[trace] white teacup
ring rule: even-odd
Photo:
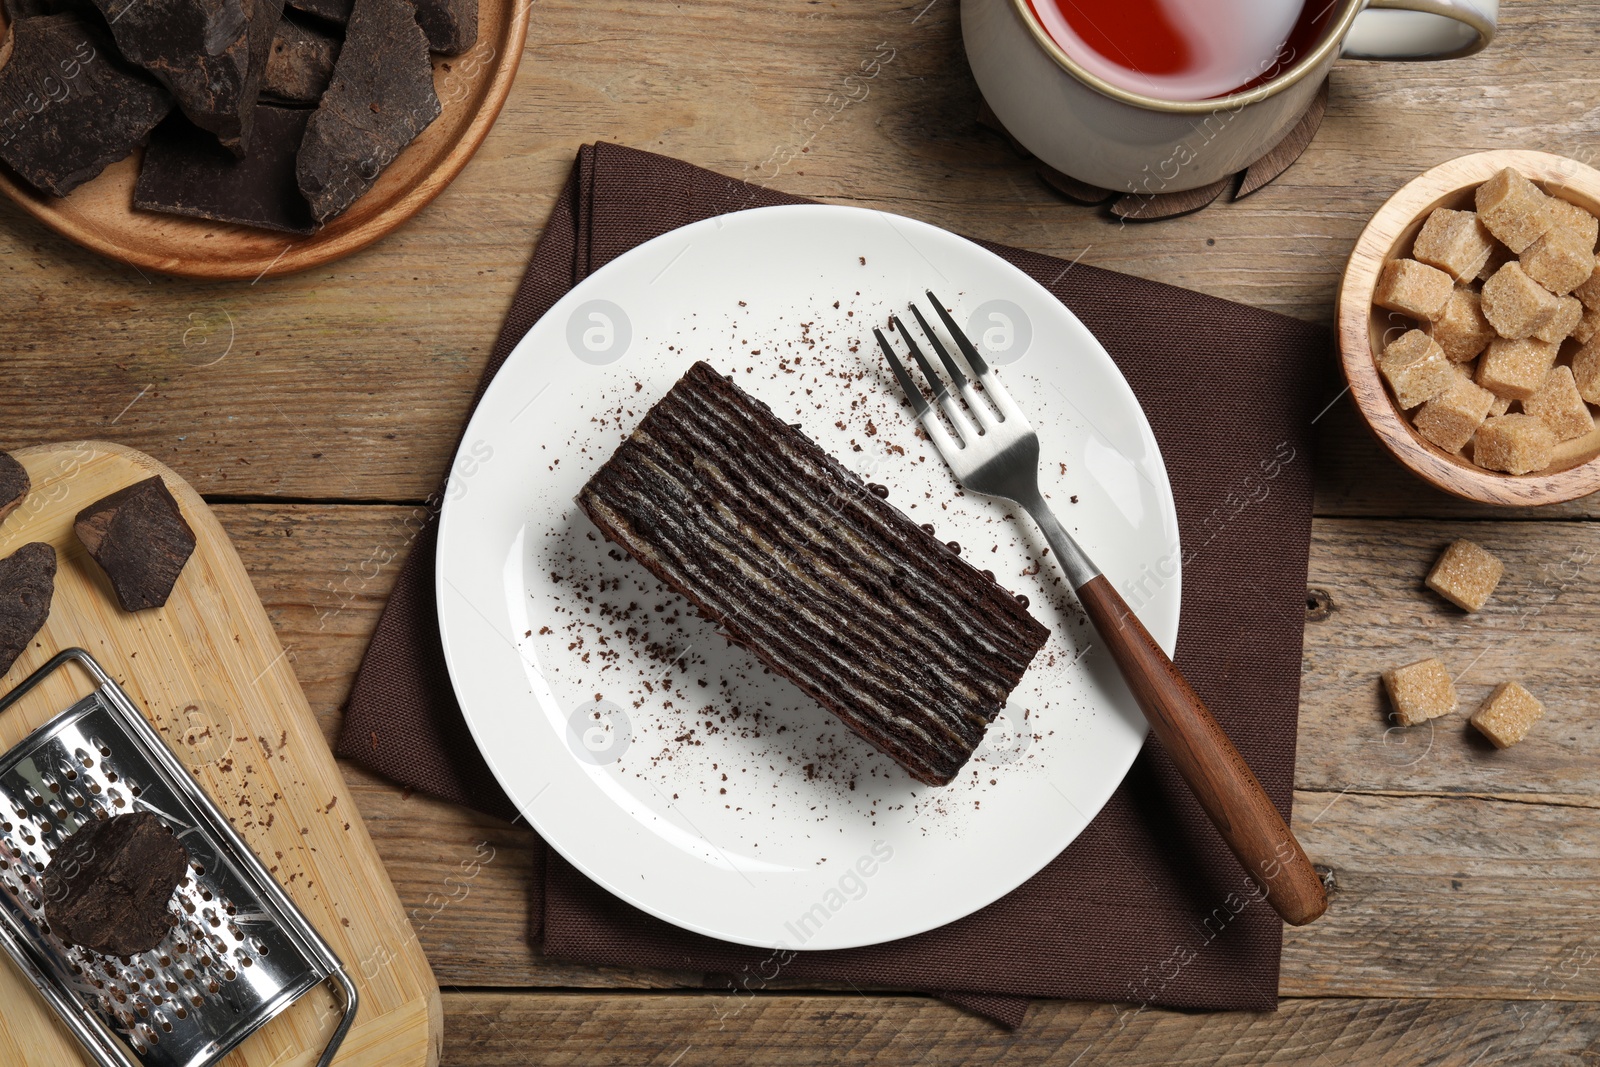
[[[1140,95],[1107,82],[1074,61],[1045,31],[1026,0],[961,0],[962,29],[968,59],[985,100],[1010,134],[1048,166],[1098,187],[1141,194],[1173,192],[1205,186],[1250,165],[1279,142],[1304,113],[1335,60],[1341,57],[1376,60],[1448,59],[1472,54],[1487,46],[1495,32],[1499,0],[1332,0],[1336,8],[1316,46],[1306,56],[1290,57],[1282,72],[1254,88],[1211,100],[1168,101]]]

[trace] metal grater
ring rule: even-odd
[[[134,705],[87,652],[76,648],[61,652],[0,699],[0,714],[67,661],[76,661],[98,682],[98,690],[57,715],[0,758],[0,936],[8,953],[102,1067],[201,1067],[212,1065],[309,990],[331,978],[343,1002],[342,1015],[317,1065],[327,1067],[350,1029],[358,1008],[358,994],[340,962]],[[157,948],[133,958],[108,957],[64,942],[49,930],[42,905],[42,876],[50,857],[65,839],[89,819],[146,810],[165,820],[189,852],[192,866],[170,905],[179,922]]]

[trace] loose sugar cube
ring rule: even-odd
[[[1531,338],[1516,340],[1497,338],[1489,343],[1487,353],[1480,359],[1476,381],[1478,385],[1508,399],[1524,399],[1534,394],[1543,383],[1559,353],[1558,345]]]
[[[1478,356],[1496,335],[1494,328],[1482,314],[1480,294],[1467,288],[1455,288],[1438,319],[1429,324],[1428,333],[1440,346],[1449,360],[1459,363],[1473,359]]]
[[[1595,257],[1592,240],[1586,242],[1570,237],[1565,231],[1552,230],[1530,245],[1521,256],[1520,263],[1525,273],[1547,290],[1558,295],[1566,294],[1587,281],[1593,272]]]
[[[1472,278],[1486,263],[1495,245],[1494,239],[1478,218],[1475,212],[1437,208],[1429,216],[1415,239],[1412,254],[1416,260],[1445,271],[1458,281]]]
[[[1543,712],[1542,704],[1517,682],[1500,684],[1470,718],[1471,724],[1498,748],[1503,749],[1523,739]]]
[[[1495,398],[1494,394],[1459,376],[1456,381],[1443,393],[1424,404],[1414,416],[1413,423],[1418,432],[1425,438],[1447,452],[1459,452],[1472,438],[1477,429],[1484,421]]]
[[[1439,660],[1430,658],[1384,672],[1382,678],[1398,722],[1404,726],[1411,726],[1457,711],[1458,698],[1453,682],[1448,672]]]
[[[1586,435],[1594,429],[1594,420],[1576,384],[1572,370],[1566,366],[1558,366],[1551,371],[1537,392],[1521,404],[1524,413],[1538,418],[1548,426],[1558,442],[1570,440]]]
[[[1581,320],[1585,310],[1582,304],[1576,298],[1569,296],[1558,297],[1558,310],[1550,322],[1532,335],[1536,339],[1551,343],[1558,344],[1570,336]]]
[[[1570,332],[1570,336],[1582,344],[1586,344],[1600,332],[1600,308],[1589,308],[1585,307],[1579,320]]]
[[[1513,252],[1519,254],[1547,231],[1555,222],[1553,200],[1526,178],[1513,169],[1507,168],[1479,186],[1475,194],[1475,204],[1480,220],[1490,232]]]
[[[1558,298],[1525,273],[1518,261],[1510,261],[1483,285],[1481,296],[1481,309],[1488,320],[1502,337],[1516,339],[1528,337],[1549,323],[1559,308]]]
[[[1480,467],[1520,475],[1542,470],[1550,464],[1556,443],[1554,433],[1541,419],[1527,414],[1507,414],[1487,419],[1475,434],[1473,460]]]
[[[1442,393],[1452,385],[1456,377],[1440,346],[1420,330],[1410,330],[1387,346],[1378,361],[1379,368],[1394,390],[1397,402],[1403,410],[1410,410]]]
[[[1591,403],[1600,404],[1600,336],[1586,343],[1573,357],[1571,367],[1578,390],[1583,399]]]
[[[1398,259],[1387,262],[1382,269],[1373,301],[1380,306],[1422,319],[1433,320],[1442,312],[1453,291],[1453,280],[1445,272],[1412,259]]]
[[[1457,540],[1444,550],[1426,577],[1426,586],[1465,611],[1474,612],[1480,610],[1492,594],[1503,574],[1503,564],[1495,556],[1471,541]]]
[[[1588,309],[1600,309],[1600,255],[1594,260],[1594,267],[1588,279],[1574,289],[1573,293]]]

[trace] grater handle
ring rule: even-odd
[[[354,984],[341,967],[337,967],[327,976],[336,983],[340,990],[343,1003],[343,1015],[317,1063],[317,1067],[329,1067],[353,1024],[359,1005],[359,996]]]
[[[76,660],[91,675],[101,687],[114,686],[113,681],[85,649],[78,647],[70,647],[58,653],[38,668],[9,692],[0,697],[0,714],[14,704],[52,673],[69,661]]]

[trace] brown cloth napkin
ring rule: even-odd
[[[1276,1004],[1282,925],[1221,841],[1157,741],[1151,739],[1122,785],[1081,837],[1028,883],[978,913],[922,935],[862,949],[777,955],[682,931],[616,900],[546,848],[545,883],[534,887],[532,929],[550,956],[597,964],[696,970],[728,975],[726,1009],[780,977],[931,991],[1014,1026],[1032,997],[1076,998],[1189,1008],[1271,1010]],[[1176,498],[1184,553],[1178,665],[1226,728],[1280,810],[1289,815],[1294,765],[1312,489],[1310,453],[1313,419],[1326,398],[1327,332],[1321,327],[1204,295],[1004,246],[985,244],[1054,292],[1104,344],[1138,395],[1162,449]],[[405,563],[356,679],[339,743],[339,754],[425,792],[507,818],[516,814],[485,765],[455,704],[440,648],[433,593],[434,527],[430,522]],[[541,238],[488,362],[479,396],[519,339],[552,304],[589,273],[642,242],[691,222],[734,210],[803,201],[650,153],[604,143],[584,147]]]

